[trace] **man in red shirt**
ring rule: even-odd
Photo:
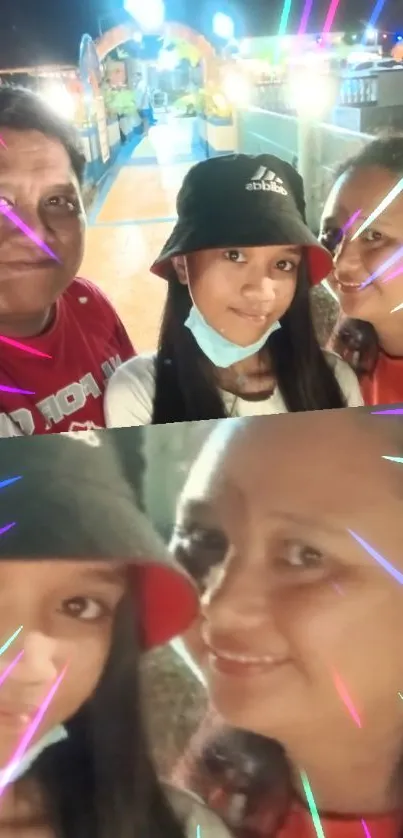
[[[85,215],[80,190],[85,163],[74,133],[68,124],[53,114],[37,95],[22,89],[6,87],[0,90],[0,437],[53,433],[104,427],[103,394],[105,383],[117,366],[135,354],[130,340],[118,316],[104,294],[90,282],[76,277],[83,258],[85,229]]]

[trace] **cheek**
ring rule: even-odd
[[[194,301],[196,305],[202,313],[219,314],[223,307],[227,305],[234,285],[215,268],[205,272],[195,280],[191,280],[190,285],[190,290]]]
[[[71,264],[80,261],[83,256],[85,240],[85,224],[84,219],[77,219],[70,223],[59,227],[57,231],[57,238],[59,247],[59,251],[65,264]]]
[[[201,628],[201,620],[197,620],[187,632],[183,636],[183,641],[187,651],[201,670],[205,670],[207,662],[207,651],[202,639]]]
[[[111,645],[111,634],[99,633],[99,635],[89,639],[80,638],[80,641],[70,642],[64,645],[63,652],[59,657],[62,667],[67,660],[69,663],[67,673],[53,703],[53,722],[60,723],[74,714],[86,702],[96,689],[105,667]]]

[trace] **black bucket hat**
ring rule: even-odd
[[[185,177],[177,199],[177,222],[171,235],[151,268],[153,273],[163,278],[169,278],[172,257],[207,249],[291,244],[306,247],[311,284],[318,284],[330,274],[333,266],[330,254],[319,243],[306,224],[304,191],[302,178],[291,165],[274,156],[265,154],[256,156],[235,154],[208,159],[193,166]]]
[[[190,579],[172,559],[144,513],[141,497],[145,464],[142,452],[144,431],[140,428],[132,428],[0,440],[0,563],[9,560],[114,560],[126,562],[133,593],[134,610],[140,621],[144,648],[150,648],[167,642],[187,629],[198,613],[198,594]]]

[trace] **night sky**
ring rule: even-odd
[[[53,62],[76,62],[80,37],[83,32],[88,32],[93,36],[98,35],[98,18],[109,13],[122,14],[123,0],[0,0],[0,67]],[[282,0],[195,0],[166,0],[167,17],[195,26],[208,36],[208,28],[214,11],[228,11],[232,8],[239,23],[238,35],[275,34],[278,29],[282,6]],[[375,0],[341,0],[333,29],[340,30],[362,28],[375,4]],[[403,0],[386,0],[380,24],[384,28],[392,31],[403,30]],[[314,0],[310,31],[319,32],[323,26],[328,6],[329,0]],[[299,22],[305,0],[293,0],[288,32],[295,32]]]

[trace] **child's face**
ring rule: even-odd
[[[115,612],[125,590],[124,573],[118,566],[108,562],[46,561],[41,562],[1,561],[0,566],[0,646],[6,644],[10,637],[22,626],[18,635],[0,657],[0,767],[4,766],[58,677],[67,664],[67,671],[45,715],[44,720],[31,744],[46,732],[71,717],[91,695],[99,681],[110,650]]]
[[[269,329],[270,325],[281,318],[290,306],[294,296],[299,265],[302,259],[301,248],[284,245],[224,250],[207,250],[192,254],[187,259],[187,275],[182,281],[188,282],[194,302],[208,324],[230,341],[241,346],[253,344]]]

